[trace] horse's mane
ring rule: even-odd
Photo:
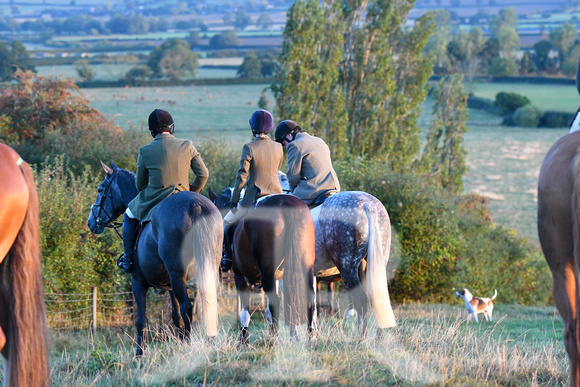
[[[116,173],[117,185],[121,188],[121,192],[124,198],[127,202],[137,194],[137,189],[135,185],[136,176],[133,172],[117,167],[113,169],[115,175]],[[128,189],[129,192],[127,192],[127,187]]]

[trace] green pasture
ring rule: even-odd
[[[141,34],[120,34],[98,35],[55,36],[52,40],[56,42],[67,42],[69,43],[83,41],[89,42],[108,41],[114,41],[121,40],[125,41],[132,40],[130,41],[148,40],[186,39],[189,35],[189,31],[184,32],[156,32]],[[236,34],[238,38],[251,37],[258,37],[281,36],[283,31],[237,31]],[[209,31],[201,33],[202,38],[210,38],[223,31]]]
[[[250,343],[246,347],[238,343],[239,326],[231,310],[220,310],[221,326],[215,345],[208,345],[202,332],[195,330],[190,341],[181,343],[173,334],[171,326],[151,325],[148,335],[146,357],[134,359],[133,327],[99,331],[94,336],[87,332],[52,332],[50,360],[52,385],[130,386],[143,385],[237,385],[241,386],[270,385],[399,385],[407,386],[436,385],[565,385],[568,380],[568,363],[562,340],[563,325],[554,308],[523,307],[512,305],[499,305],[494,309],[494,322],[467,323],[464,305],[458,301],[453,305],[401,305],[393,307],[398,325],[387,330],[382,339],[376,339],[374,319],[371,315],[368,335],[360,340],[357,335],[356,319],[344,320],[340,314],[319,316],[317,339],[308,341],[305,326],[299,327],[300,342],[290,342],[287,327],[282,323],[279,338],[273,342],[267,340],[267,330],[262,312],[254,312],[250,326]]]
[[[137,128],[144,127],[149,113],[156,108],[169,110],[175,120],[176,132],[179,136],[200,142],[200,137],[216,136],[240,144],[252,138],[248,121],[252,113],[258,108],[257,103],[264,88],[268,87],[268,84],[196,86],[193,80],[191,86],[148,88],[97,89],[84,89],[80,91],[88,98],[92,106],[107,116],[114,119],[120,125],[126,127],[132,125]],[[273,97],[268,92],[267,99],[273,102]]]
[[[123,79],[125,75],[134,65],[132,64],[114,64],[104,63],[102,64],[90,64],[89,66],[95,70],[95,75],[94,80],[102,80],[113,81]],[[76,80],[80,80],[74,65],[61,65],[57,66],[36,66],[35,69],[39,75],[71,78]],[[196,79],[221,78],[235,78],[237,75],[237,69],[203,67],[199,67],[196,71]]]
[[[472,92],[477,96],[487,98],[494,100],[497,93],[501,91],[514,92],[525,96],[529,98],[531,103],[543,111],[549,110],[562,111],[574,113],[580,105],[580,96],[575,86],[569,85],[556,85],[558,84],[543,85],[520,83],[489,83],[477,82],[473,84]]]

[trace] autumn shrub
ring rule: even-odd
[[[493,288],[502,293],[502,303],[536,304],[549,302],[550,273],[540,253],[527,245],[526,240],[516,235],[514,231],[495,226],[491,219],[486,199],[476,195],[452,195],[445,190],[410,172],[395,173],[386,169],[383,164],[363,159],[335,162],[343,190],[359,190],[371,193],[383,203],[389,214],[394,231],[400,244],[400,261],[391,279],[392,296],[396,301],[451,302],[454,296],[453,288],[466,287],[478,294],[493,294]]]
[[[91,107],[71,79],[38,77],[31,72],[17,72],[16,77],[18,82],[5,85],[0,92],[0,140],[11,146],[30,164],[42,164],[48,159],[52,160],[63,154],[70,169],[76,173],[81,173],[85,164],[89,164],[95,171],[99,166],[98,159],[113,159],[128,167],[135,167],[138,147],[148,142],[144,133],[130,129],[125,131]]]

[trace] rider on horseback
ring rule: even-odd
[[[231,208],[224,218],[224,236],[225,256],[222,260],[222,271],[230,270],[232,262],[231,242],[233,229],[229,227],[243,218],[257,199],[263,196],[283,193],[278,177],[278,173],[283,161],[283,147],[271,140],[267,134],[273,130],[273,121],[271,113],[262,109],[253,113],[249,121],[254,137],[253,141],[244,145],[230,204]],[[243,186],[247,186],[239,209],[238,204]]]
[[[291,193],[301,199],[311,208],[319,206],[325,199],[333,194],[340,192],[340,185],[336,174],[332,166],[329,147],[322,139],[310,135],[302,130],[298,124],[290,120],[284,120],[277,125],[275,133],[275,140],[285,146],[288,151],[288,167],[287,176]]]
[[[139,148],[139,154],[137,163],[136,184],[139,194],[129,203],[123,219],[123,232],[124,254],[118,259],[118,265],[124,272],[128,273],[132,272],[134,236],[137,223],[150,221],[153,210],[163,199],[174,193],[189,190],[199,193],[206,183],[209,173],[201,157],[190,140],[177,139],[173,136],[174,128],[174,122],[171,115],[166,110],[155,109],[148,118],[149,129],[154,140],[147,145]],[[194,183],[190,185],[188,176],[190,167],[195,175]]]

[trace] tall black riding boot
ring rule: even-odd
[[[232,260],[231,241],[230,234],[229,236],[231,226],[224,226],[224,233],[223,244],[224,242],[223,250],[223,254],[221,262],[221,268],[224,273],[230,270],[232,266]]]
[[[119,257],[117,264],[123,272],[127,273],[131,273],[133,268],[133,244],[134,234],[137,222],[137,220],[131,218],[124,213],[122,232],[123,236],[124,254]]]

